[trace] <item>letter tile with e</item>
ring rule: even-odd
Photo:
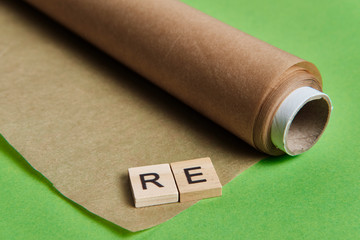
[[[222,195],[222,186],[220,182],[210,158],[200,158],[198,159],[175,162],[170,164],[171,168],[173,172],[178,189],[180,193],[180,202],[190,201],[195,200],[199,200],[205,198],[216,197]]]

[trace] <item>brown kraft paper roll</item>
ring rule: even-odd
[[[296,89],[307,86],[322,91],[322,80],[317,68],[312,64],[240,31],[178,1],[170,0],[150,0],[146,1],[134,0],[108,0],[104,1],[74,0],[51,1],[43,0],[27,0],[27,1],[105,51],[109,54],[228,130],[259,150],[272,155],[278,155],[284,153],[272,144],[271,135],[271,125],[276,112],[283,100]],[[316,125],[315,133],[309,133],[313,138],[304,142],[294,142],[295,145],[303,144],[307,146],[295,146],[295,154],[305,151],[314,144],[324,129],[330,114],[330,103],[314,107],[319,109],[311,110],[302,117],[306,122],[307,114],[320,114],[319,119],[312,117],[310,123]]]

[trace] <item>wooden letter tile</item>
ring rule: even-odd
[[[219,180],[210,158],[201,158],[192,160],[170,163],[180,195],[180,202],[195,200],[212,197],[221,196],[222,194],[222,186]]]
[[[178,202],[178,192],[174,178],[169,164],[160,164],[158,165],[153,165],[140,167],[130,168],[128,169],[132,190],[135,203],[135,207],[142,207],[162,204],[169,203]]]

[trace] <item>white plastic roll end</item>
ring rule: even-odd
[[[312,147],[317,141],[323,132],[328,122],[332,108],[331,100],[327,95],[310,87],[301,87],[290,93],[282,103],[276,113],[272,123],[271,132],[271,139],[274,145],[286,153],[293,156],[303,153]]]

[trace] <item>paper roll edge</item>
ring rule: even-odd
[[[323,133],[329,121],[332,109],[332,103],[327,94],[310,87],[300,87],[289,94],[280,105],[274,116],[271,127],[271,141],[276,147],[287,154],[292,156],[300,154],[310,149],[319,139]]]

